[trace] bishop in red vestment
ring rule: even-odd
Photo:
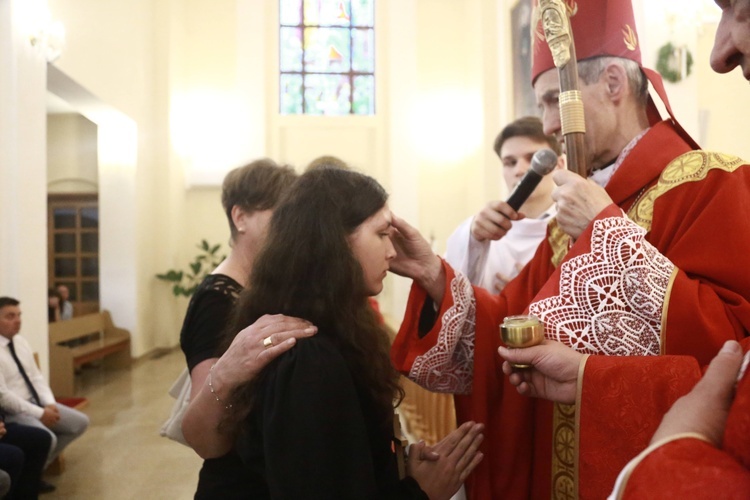
[[[659,122],[624,74],[641,62],[629,0],[567,0],[580,64],[587,129],[588,162],[595,178],[604,176],[604,189],[567,171],[556,174],[558,213],[531,263],[497,297],[475,287],[445,264],[407,247],[418,240],[412,229],[396,218],[394,225],[402,234],[400,257],[411,254],[425,266],[395,262],[391,267],[415,279],[403,323],[392,349],[392,360],[403,373],[430,390],[455,393],[458,422],[473,420],[485,424],[484,460],[465,484],[471,499],[514,498],[606,498],[622,466],[646,447],[663,414],[687,388],[680,386],[681,373],[708,363],[727,339],[744,340],[750,330],[750,275],[731,263],[745,263],[750,252],[750,232],[745,218],[750,208],[750,168],[736,157],[699,150],[673,118]],[[536,315],[545,323],[546,337],[582,360],[572,377],[576,390],[568,406],[522,396],[503,374],[498,327],[504,317],[526,312]],[[538,101],[543,108],[546,134],[557,128],[557,76],[544,40],[536,35],[533,71]],[[574,213],[597,208],[582,226]],[[644,70],[656,89],[663,90],[655,73]],[[634,387],[646,400],[624,399]]]

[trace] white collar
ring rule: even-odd
[[[614,163],[604,168],[595,171],[588,177],[602,187],[606,186],[616,171],[624,161],[637,144],[650,129],[649,127],[638,134],[625,146]]]

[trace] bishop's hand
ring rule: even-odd
[[[552,193],[552,199],[557,203],[557,222],[561,229],[575,240],[581,235],[591,222],[600,212],[613,203],[611,198],[605,190],[590,179],[585,179],[573,172],[565,170],[556,170],[553,175],[553,179],[557,186]]]
[[[427,240],[412,226],[402,219],[392,214],[392,226],[391,239],[398,255],[390,263],[390,270],[399,275],[411,278],[424,288],[433,300],[439,303],[443,300],[445,276],[440,258],[433,252]]]
[[[519,349],[509,349],[501,346],[498,350],[499,355],[506,360],[502,367],[504,373],[509,376],[509,381],[517,390],[522,395],[541,398],[564,404],[575,404],[579,367],[585,356],[559,342],[548,340],[544,340],[540,345]],[[531,368],[516,369],[510,364],[531,364]]]

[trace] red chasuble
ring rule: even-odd
[[[606,188],[614,203],[599,214],[573,245],[552,220],[547,237],[532,260],[498,297],[474,286],[446,265],[446,292],[431,329],[421,336],[418,329],[427,294],[419,286],[413,286],[403,323],[391,351],[395,366],[417,383],[433,391],[455,393],[458,423],[470,420],[485,423],[484,460],[466,482],[470,499],[575,497],[604,498],[611,491],[618,473],[631,458],[646,447],[656,426],[675,398],[652,388],[662,383],[671,387],[685,362],[693,370],[708,363],[727,339],[743,339],[750,330],[750,276],[745,270],[750,252],[750,168],[737,158],[692,150],[667,121],[653,126],[626,156]],[[573,408],[520,396],[503,375],[497,349],[500,344],[498,326],[504,317],[529,311],[544,320],[547,337],[590,355],[579,380],[579,402]],[[635,387],[652,398],[653,411],[632,410],[618,396],[615,385]],[[586,405],[594,400],[600,403],[593,412]]]
[[[613,497],[619,499],[658,498],[701,498],[746,499],[750,497],[750,377],[746,375],[738,385],[737,392],[728,416],[721,449],[717,448],[698,435],[678,435],[651,446],[632,461],[623,472]]]

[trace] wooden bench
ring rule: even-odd
[[[117,368],[129,366],[132,361],[130,351],[130,334],[127,330],[114,326],[108,310],[76,317],[69,320],[49,323],[50,386],[56,397],[73,397],[75,393],[75,370],[84,364],[97,360],[102,360],[109,366]]]
[[[398,408],[398,412],[404,416],[405,430],[412,437],[418,440],[423,440],[430,446],[436,444],[456,428],[456,422],[454,402],[452,394],[435,393],[428,391],[405,377],[401,377],[401,384],[405,392],[404,398]],[[395,337],[398,325],[390,316],[384,316],[385,325],[392,342]]]
[[[435,393],[421,387],[405,377],[401,377],[401,381],[406,395],[397,410],[404,416],[406,432],[418,440],[423,440],[431,447],[457,428],[454,403],[452,394]]]

